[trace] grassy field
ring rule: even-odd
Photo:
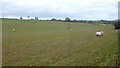
[[[61,22],[53,21],[45,21],[27,20],[3,20],[2,26],[3,28],[3,33],[2,31],[3,37],[3,44],[2,46],[3,50],[3,54],[2,61],[3,59],[2,65],[5,66],[104,66],[109,65],[113,66],[116,65],[116,55],[118,51],[117,31],[114,30],[114,26],[112,25],[102,25],[98,24],[78,23]],[[102,37],[96,37],[95,32],[102,30],[104,31],[104,36]],[[11,31],[13,30],[11,29],[16,28],[16,32]]]

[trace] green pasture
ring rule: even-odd
[[[106,25],[95,24],[81,23],[76,23],[52,21],[44,21],[38,20],[40,21],[34,20],[9,20],[4,19],[2,22],[2,35],[3,33],[2,40],[2,65],[5,66],[104,66],[109,65],[107,66],[112,66],[116,65],[117,56],[118,50],[118,42],[117,32],[118,31],[114,30],[114,26],[110,24]],[[104,36],[100,37],[96,37],[95,32],[97,31],[101,31],[101,29],[104,33]],[[11,29],[16,28],[16,32],[11,31],[13,30]]]

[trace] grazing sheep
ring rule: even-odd
[[[17,30],[14,28],[11,30],[14,32]]]
[[[99,31],[101,32],[96,32],[96,36],[103,36],[104,32],[103,34],[103,31]]]

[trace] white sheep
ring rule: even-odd
[[[14,32],[17,30],[14,28],[11,30]]]
[[[104,32],[103,34],[103,31],[99,31],[101,32],[96,32],[96,36],[103,36]]]

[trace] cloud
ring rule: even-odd
[[[117,8],[118,0],[2,0],[1,2],[3,6],[2,12],[3,10],[3,15],[7,17],[8,16],[14,16],[16,17],[25,16],[23,17],[27,16],[31,16],[35,17],[35,16],[43,18],[52,18],[50,17],[63,18],[68,17],[78,19],[117,19]]]

